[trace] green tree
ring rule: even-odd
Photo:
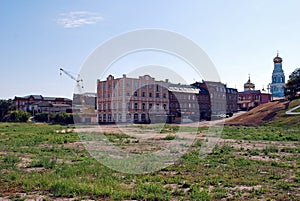
[[[39,113],[35,114],[34,119],[35,121],[40,122],[48,122],[49,118],[48,120],[49,113],[45,112],[43,113]]]
[[[9,113],[9,111],[15,110],[15,107],[13,103],[13,100],[9,99],[7,100],[0,100],[0,121],[4,121],[4,117]]]
[[[289,77],[289,79],[285,87],[285,97],[286,95],[289,99],[293,99],[296,98],[297,92],[300,92],[300,68],[298,68],[294,70]]]
[[[14,110],[16,111],[11,111],[4,117],[4,121],[11,122],[27,122],[29,120],[30,114],[27,112],[20,110]]]
[[[63,124],[72,124],[74,123],[72,114],[64,113],[60,113],[56,114],[52,119],[53,124],[54,123]]]

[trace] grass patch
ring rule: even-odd
[[[298,200],[297,193],[300,179],[299,166],[299,147],[290,147],[280,148],[276,146],[269,146],[262,149],[244,149],[242,153],[240,149],[233,147],[229,144],[214,147],[213,152],[203,157],[199,154],[203,141],[199,140],[195,141],[189,152],[185,153],[178,161],[160,171],[139,175],[120,173],[108,168],[90,156],[86,150],[77,148],[74,143],[80,141],[76,133],[56,133],[56,130],[67,129],[63,126],[37,124],[14,124],[0,123],[0,194],[15,199],[25,200],[29,197],[15,197],[16,193],[24,193],[43,192],[45,199],[51,200],[51,196],[66,198],[102,200],[219,200],[223,199],[248,200],[258,200],[263,198],[276,199],[280,195],[282,200]],[[279,129],[268,126],[256,127],[225,127],[223,138],[275,141],[294,141],[291,139],[298,139],[298,126]],[[131,147],[132,137],[121,134],[104,134],[108,139],[115,144],[128,142]],[[277,157],[275,161],[266,161],[254,160],[242,154],[246,153],[248,156],[281,154],[280,153],[290,153],[286,158]],[[177,129],[176,124],[164,128],[167,135],[164,140],[172,140],[176,137],[171,134]],[[134,165],[133,161],[126,163],[119,162],[121,167],[127,168]],[[185,132],[191,131],[196,129],[186,127]],[[197,129],[200,133],[207,128]],[[28,159],[27,165],[18,165],[24,163]],[[149,161],[149,166],[153,165],[153,161]],[[258,184],[262,188],[257,188]]]
[[[173,140],[177,137],[173,135],[167,135],[167,136],[163,138],[158,138],[161,140]]]
[[[284,127],[263,126],[257,127],[233,126],[225,126],[223,130],[222,137],[222,138],[229,139],[235,139],[252,140],[256,140],[277,141],[300,141],[300,135],[297,133],[300,133],[300,127],[297,126],[299,125],[295,125],[295,127],[284,128]]]

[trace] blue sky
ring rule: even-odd
[[[300,22],[299,1],[259,0],[246,1],[234,0],[191,1],[161,0],[146,1],[140,0],[113,1],[90,0],[56,0],[34,1],[0,0],[0,22],[1,26],[0,37],[0,51],[1,55],[0,64],[1,71],[0,88],[0,98],[9,98],[31,94],[41,94],[45,96],[58,96],[71,97],[74,90],[75,83],[65,75],[59,76],[59,66],[78,74],[83,63],[93,50],[110,38],[132,30],[147,28],[160,28],[176,32],[194,41],[206,52],[215,65],[223,82],[230,87],[236,87],[241,91],[244,82],[248,80],[248,73],[252,74],[250,79],[256,84],[256,88],[260,89],[271,81],[271,75],[273,68],[272,60],[278,49],[284,62],[283,67],[287,78],[295,68],[299,67]],[[145,60],[145,65],[149,64]]]

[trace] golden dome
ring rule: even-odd
[[[282,63],[282,59],[283,58],[279,57],[279,53],[277,51],[277,55],[273,60],[274,63]]]
[[[255,88],[255,84],[251,82],[250,78],[250,74],[249,77],[248,81],[244,84],[244,88],[245,92],[247,90],[254,90]]]

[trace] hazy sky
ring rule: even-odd
[[[222,82],[226,83],[230,87],[237,87],[239,91],[248,78],[248,73],[252,74],[250,80],[256,84],[256,88],[260,89],[271,81],[271,75],[273,68],[273,60],[278,49],[283,60],[283,67],[287,77],[296,68],[300,65],[299,53],[300,45],[300,1],[296,0],[283,1],[275,0],[253,0],[249,1],[233,0],[224,0],[196,1],[156,0],[149,1],[141,0],[110,1],[92,0],[54,0],[34,1],[0,0],[0,22],[1,26],[0,37],[0,51],[1,55],[0,64],[1,71],[0,88],[0,98],[11,98],[31,94],[41,94],[45,96],[56,96],[71,97],[74,90],[75,83],[65,75],[59,76],[59,67],[64,68],[78,74],[87,57],[100,45],[109,39],[129,31],[147,28],[155,28],[173,31],[182,35],[192,40],[205,51],[217,68]],[[158,60],[142,60],[143,57],[135,57],[139,62],[129,59],[125,59],[122,65],[140,65],[144,62],[145,67],[150,64],[166,65]],[[127,72],[121,66],[120,75]],[[187,80],[199,79],[191,75]],[[182,63],[178,62],[177,66]]]

